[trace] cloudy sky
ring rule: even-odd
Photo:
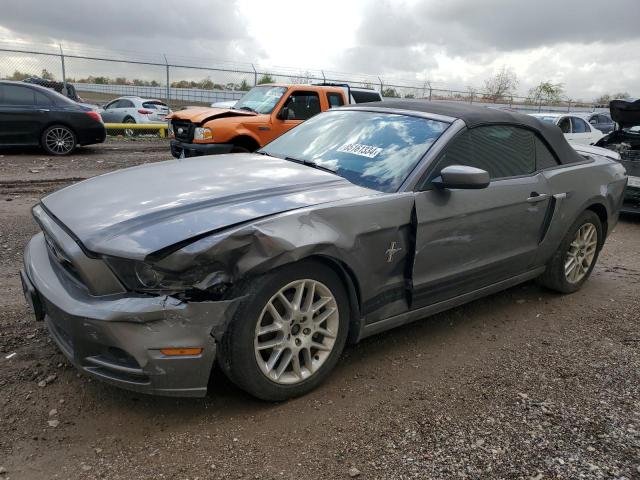
[[[53,2],[22,0],[18,2],[4,2],[0,19],[0,47],[20,41],[40,45],[58,43],[73,51],[104,55],[131,56],[158,60],[164,52],[174,63],[252,62],[271,68],[276,66],[378,75],[385,79],[430,80],[435,84],[452,88],[481,87],[485,79],[504,65],[512,69],[520,80],[519,92],[525,94],[530,87],[544,80],[563,83],[570,98],[591,99],[604,93],[627,91],[633,96],[640,96],[640,0],[421,0],[326,0],[321,2],[300,0],[192,0],[188,2],[111,0],[99,3],[82,0],[57,0]]]

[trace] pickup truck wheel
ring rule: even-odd
[[[592,272],[597,260],[603,241],[603,233],[602,224],[598,215],[588,209],[575,221],[564,238],[556,252],[548,264],[546,270],[538,279],[539,283],[549,288],[562,293],[572,293],[580,289]]]
[[[334,271],[319,262],[304,261],[283,267],[251,281],[242,292],[247,298],[238,308],[220,345],[218,358],[222,369],[237,386],[260,399],[271,401],[279,401],[305,394],[319,385],[335,366],[346,342],[348,330],[348,299],[341,281]]]
[[[239,146],[234,146],[230,151],[230,153],[249,153],[249,150],[246,148]]]

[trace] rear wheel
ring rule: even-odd
[[[135,130],[130,128],[125,128],[124,131],[124,135],[127,137],[133,137],[135,134]],[[125,119],[123,123],[128,124],[136,124],[136,123],[135,119],[129,117]]]
[[[577,219],[569,230],[558,249],[547,266],[546,270],[538,280],[541,284],[554,290],[564,293],[576,292],[589,277],[595,265],[603,242],[603,231],[602,224],[598,215],[588,209]]]
[[[54,125],[47,128],[43,133],[41,139],[41,146],[49,154],[58,156],[67,155],[73,152],[76,148],[77,140],[75,133],[69,127],[62,125]]]
[[[334,271],[319,262],[306,261],[283,267],[252,281],[241,294],[246,295],[246,301],[240,305],[220,345],[219,360],[222,368],[234,383],[251,394],[264,400],[279,401],[304,394],[318,386],[335,366],[345,345],[348,331],[348,300],[341,281]]]

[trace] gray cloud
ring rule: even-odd
[[[405,4],[387,1],[363,12],[364,16],[358,30],[358,39],[361,44],[382,47],[406,47],[419,45],[440,46],[450,53],[462,55],[466,53],[486,50],[511,51],[527,49],[567,42],[588,44],[593,42],[614,43],[640,37],[638,22],[640,18],[640,2],[636,0],[611,0],[607,2],[588,2],[584,0],[541,0],[525,2],[509,0],[470,1],[466,0],[422,1],[415,4]]]
[[[191,0],[187,2],[177,2],[170,0],[156,0],[149,2],[114,0],[98,3],[81,0],[58,0],[54,2],[44,2],[40,0],[23,0],[3,5],[0,26],[10,30],[18,36],[27,36],[31,41],[73,43],[106,50],[129,50],[162,52],[170,55],[214,58],[228,60],[251,60],[263,53],[255,40],[248,35],[245,21],[238,12],[235,2],[228,0]]]

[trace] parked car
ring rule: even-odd
[[[73,84],[67,83],[66,85],[62,82],[54,81],[56,80],[47,79],[39,77],[30,77],[22,81],[29,83],[42,86],[48,88],[52,89],[57,92],[63,95],[76,102],[80,103],[84,103],[84,101],[77,93],[75,88]]]
[[[233,100],[229,101],[222,101],[211,103],[210,107],[214,108],[217,108],[230,109],[234,108],[237,102],[237,100]],[[197,108],[199,107],[194,107]]]
[[[172,154],[175,158],[225,153],[252,152],[268,143],[290,129],[321,112],[350,103],[349,99],[354,95],[362,100],[364,96],[344,84],[295,85],[275,84],[255,86],[241,98],[231,109],[205,108],[186,109],[173,113],[170,118],[169,136],[174,137],[170,144]],[[373,92],[376,96],[367,96],[364,101],[381,100],[380,94],[372,90],[360,89],[360,91]]]
[[[585,120],[596,129],[606,134],[612,132],[615,128],[615,124],[613,120],[610,115],[604,112],[596,112],[585,115]]]
[[[66,155],[72,153],[78,145],[87,145],[104,142],[106,133],[100,114],[50,89],[22,82],[0,81],[0,146],[41,146],[49,155]]]
[[[622,211],[629,213],[640,213],[640,100],[612,100],[610,104],[610,113],[617,126],[615,130],[598,141],[595,145],[615,151],[621,156],[620,161],[625,168],[629,176],[628,184],[626,189]]]
[[[128,123],[135,124],[158,123],[165,123],[167,115],[172,113],[166,103],[155,99],[148,99],[136,96],[125,96],[115,99],[108,103],[100,110],[103,120],[107,123]],[[129,129],[124,133],[131,136],[134,132],[134,129]]]
[[[338,361],[344,345],[535,278],[551,289],[564,293],[576,292],[589,277],[609,232],[613,231],[627,178],[621,164],[601,156],[587,161],[570,147],[558,128],[524,115],[447,102],[388,101],[331,109],[290,130],[255,153],[221,155],[149,164],[94,177],[44,197],[32,210],[42,230],[27,245],[22,279],[25,293],[39,320],[45,319],[55,343],[82,372],[115,385],[147,393],[186,396],[204,396],[215,359],[234,383],[259,398],[281,400],[308,392],[324,380]]]
[[[553,113],[536,113],[538,114],[530,114],[542,121],[555,124],[561,129],[567,139],[571,143],[575,143],[592,145],[605,135],[578,115]]]

